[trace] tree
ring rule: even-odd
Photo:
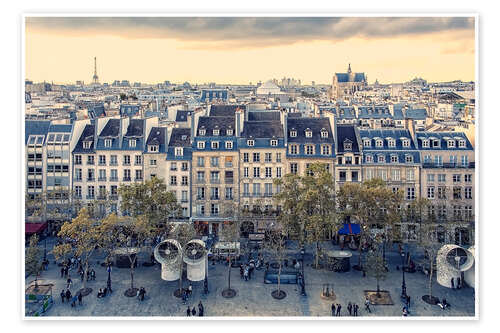
[[[290,236],[296,236],[298,239],[301,246],[304,246],[305,242],[305,226],[304,222],[300,217],[301,215],[299,207],[301,194],[300,177],[297,175],[289,173],[282,178],[275,179],[274,182],[277,186],[280,186],[280,192],[276,193],[273,197],[277,205],[282,206],[282,212],[278,216],[277,220],[279,224],[285,226]]]
[[[110,258],[114,253],[119,243],[116,238],[119,236],[120,224],[123,219],[118,216],[114,212],[102,219],[99,226],[99,230],[101,234],[99,246],[102,252],[106,254],[106,262],[109,263],[110,262]]]
[[[232,246],[234,243],[239,242],[240,236],[241,221],[238,217],[237,219],[226,224],[226,223],[222,225],[222,229],[220,233],[220,237],[221,241],[228,242],[229,246]],[[228,254],[230,258],[228,266],[228,287],[222,291],[222,295],[227,298],[235,297],[236,291],[231,288],[231,274],[232,262],[234,259],[234,255],[230,252]]]
[[[278,277],[277,290],[275,290],[270,294],[276,299],[282,299],[286,297],[286,293],[281,290],[281,274],[283,263],[287,255],[286,248],[286,238],[284,234],[284,230],[279,228],[277,229],[272,229],[268,230],[266,239],[264,242],[264,249],[267,250],[273,260],[277,261],[278,265]]]
[[[64,239],[70,239],[72,243],[56,245],[52,251],[58,260],[59,259],[69,254],[73,255],[80,258],[83,264],[84,276],[87,276],[89,261],[101,241],[101,235],[99,227],[99,222],[91,218],[87,209],[82,207],[77,217],[70,222],[65,222],[61,228],[58,236]],[[92,289],[86,287],[86,279],[84,279],[82,288],[80,291],[84,297],[85,296],[92,292]]]
[[[124,218],[118,224],[117,247],[123,249],[129,260],[130,264],[130,288],[125,291],[125,295],[129,297],[135,296],[137,292],[137,288],[134,287],[134,276],[137,259],[138,254],[143,251],[143,247],[146,241],[154,235],[154,228],[149,222],[146,216],[140,215],[133,218]],[[113,219],[109,223],[113,223]]]
[[[35,276],[35,288],[38,288],[38,282],[37,284],[38,277],[42,269],[41,256],[41,250],[38,245],[39,237],[35,234],[30,237],[29,246],[26,250],[25,255],[25,270],[27,274]]]
[[[380,253],[379,249],[371,250],[367,253],[364,264],[364,269],[366,272],[367,276],[375,278],[377,282],[377,291],[376,296],[380,298],[380,281],[384,281],[387,276],[387,272],[384,260]]]
[[[176,257],[167,258],[167,265],[174,269],[178,269],[180,273],[179,280],[179,289],[175,291],[174,295],[177,297],[181,297],[182,295],[183,273],[184,269],[184,257],[186,249],[186,245],[196,236],[196,231],[191,223],[178,223],[172,222],[168,225],[170,226],[170,231],[169,238],[177,241],[180,247],[180,253],[171,253]]]
[[[159,231],[163,231],[168,224],[170,217],[179,215],[180,207],[174,194],[170,191],[168,191],[163,179],[155,177],[151,177],[153,178],[142,183],[136,183],[129,185],[121,185],[118,190],[121,200],[121,207],[122,211],[128,212],[131,216],[136,217],[143,215],[149,222],[152,226],[157,227]]]
[[[324,239],[325,233],[338,230],[335,195],[335,186],[333,178],[323,163],[314,163],[308,169],[306,175],[300,178],[301,186],[301,193],[298,208],[301,218],[305,224],[306,237],[305,239],[308,244],[315,243],[315,262],[314,267],[319,268],[319,259],[320,255],[319,242]]]

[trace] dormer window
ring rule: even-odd
[[[311,138],[312,136],[312,132],[309,128],[305,130],[305,134],[306,138]]]
[[[328,132],[324,129],[322,129],[321,132],[321,138],[328,138]]]
[[[408,163],[413,163],[413,156],[411,155],[406,155],[405,158],[405,162]]]
[[[436,139],[435,138],[432,142],[432,147],[440,147],[440,140]]]
[[[226,132],[227,137],[228,136],[232,136],[233,134],[233,129],[227,129]]]
[[[84,141],[83,144],[83,148],[86,149],[90,149],[91,147],[92,141]]]
[[[270,145],[274,147],[277,146],[278,142],[279,141],[274,139],[270,141]]]
[[[393,138],[389,138],[388,141],[388,147],[393,148],[396,146],[396,142]]]
[[[233,142],[231,141],[226,141],[225,144],[225,148],[228,149],[232,149],[233,147]]]
[[[406,139],[402,139],[402,146],[405,147],[410,147],[410,140]]]
[[[422,147],[424,148],[428,148],[430,147],[429,142],[429,140],[428,139],[424,139],[423,141],[422,139]]]
[[[199,131],[200,136],[205,136],[206,132],[207,131],[203,128],[202,127]]]
[[[104,145],[107,149],[108,148],[112,146],[112,140],[110,139],[105,139],[104,141]]]
[[[148,152],[158,152],[159,148],[158,145],[148,145]]]
[[[466,147],[466,143],[465,140],[459,140],[459,148],[464,148]]]
[[[220,131],[218,130],[220,129],[214,129],[213,132],[213,136],[219,136]]]
[[[187,140],[187,135],[182,135],[181,138],[182,142],[183,141]]]
[[[295,129],[294,129],[290,131],[290,137],[296,137],[297,135],[297,133]]]
[[[255,142],[253,141],[255,140],[250,139],[252,140],[247,140],[247,144],[249,147],[253,147]]]
[[[380,148],[383,147],[383,141],[382,139],[378,139],[375,141],[376,147]]]
[[[391,155],[391,163],[398,163],[398,155]]]
[[[377,155],[377,162],[380,163],[385,163],[385,155],[379,155],[381,154]]]
[[[197,148],[200,149],[205,149],[205,142],[203,141],[198,141],[197,144]]]
[[[455,148],[455,140],[448,140],[447,143],[447,147],[450,148]]]
[[[176,147],[175,150],[175,156],[183,156],[183,147]]]
[[[366,149],[367,148],[371,147],[371,139],[364,139],[363,141],[363,145]]]
[[[219,143],[218,141],[215,141],[211,142],[211,148],[214,149],[218,149],[219,147]]]
[[[344,146],[344,150],[347,151],[351,151],[352,149],[352,141],[351,141],[347,139],[346,139],[343,144]]]
[[[373,163],[373,156],[371,155],[366,155],[365,158],[365,162],[368,163]]]
[[[133,147],[132,148],[136,147],[136,139],[130,139],[129,142],[129,147]]]

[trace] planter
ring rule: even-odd
[[[271,293],[271,294],[274,299],[280,300],[285,298],[286,296],[286,292],[282,291],[284,290],[277,291],[279,290],[276,290]]]
[[[439,298],[438,298],[434,296],[428,295],[424,295],[423,297],[422,295],[422,300],[427,303],[433,305],[437,305],[435,304],[439,303]]]
[[[82,295],[82,296],[86,296],[90,294],[92,292],[92,288],[88,287],[80,289],[78,293]]]
[[[137,291],[140,289],[136,288],[128,288],[124,293],[125,296],[128,297],[133,297],[137,296]]]
[[[232,298],[236,296],[237,292],[236,290],[232,289],[224,289],[221,294],[224,298]]]

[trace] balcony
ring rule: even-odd
[[[225,178],[225,183],[228,184],[233,184],[234,180],[234,178]]]
[[[189,170],[188,167],[185,167],[181,168],[181,171],[188,171]]]
[[[183,182],[182,181],[181,186],[188,186],[188,183],[187,182]]]
[[[226,162],[225,165],[226,168],[233,167],[233,163],[231,162]]]
[[[274,195],[271,193],[264,193],[264,197],[271,197]]]
[[[211,184],[220,184],[220,179],[218,178],[211,178],[210,181]]]
[[[95,198],[95,196],[93,195],[88,195],[87,194],[86,199],[90,200],[94,200]]]
[[[197,197],[196,195],[196,200],[205,200],[205,196],[202,196],[198,195]]]
[[[118,180],[118,177],[110,177],[110,181],[115,182],[119,181]]]
[[[464,165],[461,163],[423,163],[422,166],[424,168],[473,168],[471,169],[475,168],[475,162],[470,162]]]
[[[106,162],[104,161],[99,161],[98,165],[101,166],[106,166]]]
[[[252,197],[258,197],[258,198],[262,197],[262,194],[260,193],[254,193],[253,192]]]
[[[106,200],[106,195],[98,195],[97,198],[99,200]]]
[[[76,182],[81,182],[82,180],[82,178],[74,178],[73,180]]]
[[[233,200],[233,196],[225,196],[225,200]]]
[[[88,177],[87,180],[88,181],[86,182],[95,181],[95,178],[93,177]]]
[[[136,177],[135,176],[134,181],[143,181],[143,177]]]
[[[131,178],[129,177],[123,177],[123,181],[131,181]]]
[[[115,161],[111,161],[109,165],[112,166],[118,166],[118,163]]]
[[[177,168],[175,167],[176,168],[172,167],[171,166],[170,171],[177,171]]]
[[[110,200],[118,200],[118,195],[116,194],[112,194],[109,196]]]
[[[132,164],[129,162],[123,162],[123,166],[129,166]]]
[[[137,166],[142,166],[142,162],[135,162],[134,165]]]
[[[339,177],[339,182],[346,182],[347,180],[347,178],[345,177]]]
[[[197,180],[196,178],[196,184],[205,184],[206,182],[204,178],[202,179],[198,178]]]
[[[214,195],[210,197],[210,200],[218,200],[221,198],[217,195],[218,196],[215,196]]]
[[[100,177],[99,176],[98,181],[106,181],[107,178],[105,177]]]
[[[181,199],[181,203],[188,203],[188,199]]]
[[[250,197],[250,193],[243,193],[243,197]]]
[[[211,213],[210,216],[211,217],[219,217],[219,213],[217,212],[213,212],[215,213]]]

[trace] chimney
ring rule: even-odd
[[[405,118],[405,128],[410,131],[410,135],[413,141],[415,142],[416,138],[415,133],[415,127],[414,120],[410,118]]]
[[[194,111],[190,114],[188,114],[187,119],[188,125],[190,128],[190,144],[192,145],[194,141],[195,129],[195,118],[194,120],[195,115],[195,111]]]
[[[284,146],[287,147],[288,135],[288,126],[287,122],[288,118],[288,114],[286,113],[284,113],[283,118],[284,137]]]
[[[235,131],[236,131],[235,135],[239,138],[243,130],[245,116],[244,114],[244,110],[240,108],[237,108],[235,114]]]

